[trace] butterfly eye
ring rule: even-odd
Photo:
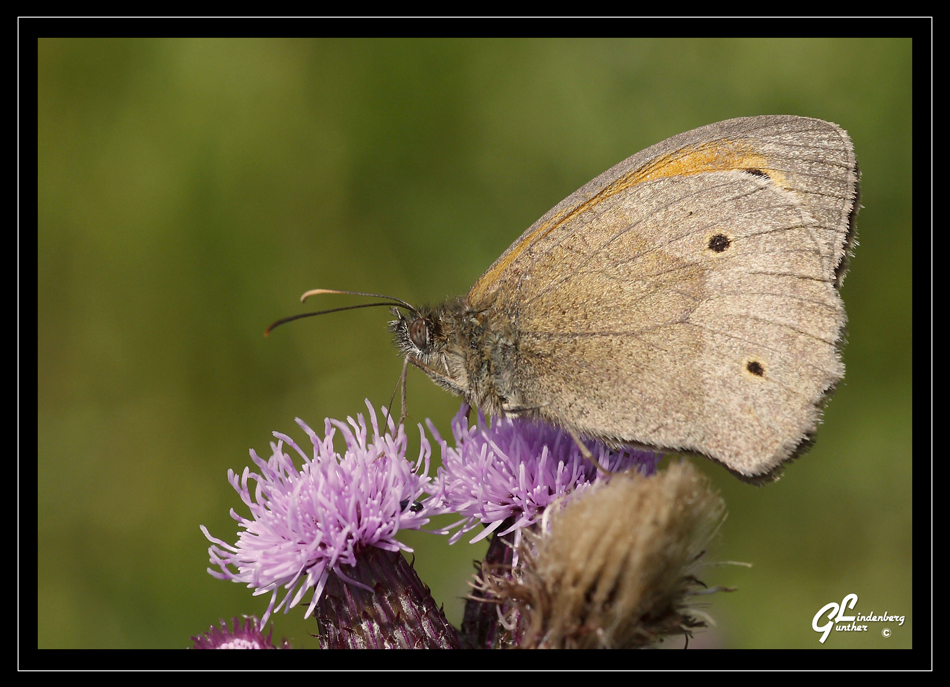
[[[409,338],[413,345],[422,351],[429,347],[429,328],[424,318],[417,318],[411,322],[408,328],[408,332]]]

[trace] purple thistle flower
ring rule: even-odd
[[[288,436],[275,432],[278,442],[271,443],[272,455],[266,462],[251,449],[250,454],[261,474],[245,469],[240,478],[230,469],[227,478],[252,513],[249,519],[230,511],[242,530],[234,546],[212,536],[203,525],[201,529],[213,545],[209,547],[210,561],[221,570],[207,569],[214,577],[244,583],[258,595],[271,593],[271,599],[260,625],[265,624],[273,611],[295,607],[312,587],[314,592],[305,616],[310,617],[332,573],[345,582],[368,588],[344,574],[342,566],[355,566],[358,554],[364,547],[377,547],[389,551],[412,551],[394,538],[400,529],[419,529],[430,521],[431,516],[445,512],[438,489],[429,474],[431,448],[420,425],[421,451],[415,464],[405,458],[407,442],[404,426],[397,427],[387,412],[387,432],[381,436],[374,408],[367,401],[373,433],[371,438],[363,415],[347,424],[327,418],[322,439],[300,419],[295,420],[312,440],[312,458]],[[333,440],[338,430],[347,444],[343,456],[334,451]],[[303,461],[299,471],[283,448],[285,444],[293,449]],[[280,587],[287,591],[275,608]]]
[[[220,629],[212,625],[206,634],[191,638],[194,642],[194,649],[286,649],[290,647],[287,641],[283,640],[279,646],[275,646],[271,639],[273,630],[272,626],[267,636],[263,636],[263,624],[259,623],[255,617],[246,616],[243,625],[238,617],[233,618],[233,630],[228,628],[226,621],[220,620]]]
[[[499,528],[506,519],[513,518],[515,522],[497,536],[515,531],[516,545],[521,529],[538,521],[548,506],[586,488],[597,479],[597,467],[583,456],[571,434],[563,429],[529,420],[514,418],[495,418],[487,429],[484,417],[480,415],[478,425],[470,427],[467,420],[468,408],[464,403],[452,423],[456,447],[450,448],[430,422],[428,428],[442,448],[443,468],[439,468],[439,479],[444,492],[445,510],[463,515],[464,519],[454,525],[462,527],[450,539],[453,543],[483,522],[487,528],[471,541],[480,540]],[[635,467],[645,474],[652,474],[662,454],[630,449],[619,451],[595,441],[584,441],[597,463],[613,473]]]

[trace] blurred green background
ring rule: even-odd
[[[718,623],[691,646],[820,648],[811,620],[820,607],[855,592],[858,612],[906,615],[889,639],[874,622],[867,633],[832,634],[824,648],[909,648],[913,637],[911,573],[911,40],[825,40],[39,40],[38,647],[183,647],[220,618],[262,613],[267,600],[207,574],[207,543],[198,525],[231,542],[237,531],[228,509],[247,513],[226,480],[227,469],[244,470],[250,447],[265,454],[275,429],[302,439],[295,416],[321,429],[323,419],[365,412],[363,399],[387,405],[402,364],[391,346],[384,309],[367,309],[296,322],[264,338],[263,328],[279,317],[305,311],[297,300],[304,290],[321,287],[388,293],[419,304],[463,293],[518,235],[553,205],[614,163],[671,135],[726,118],[779,112],[830,119],[850,131],[863,173],[859,245],[842,292],[850,315],[846,378],[829,407],[815,448],[767,488],[747,487],[716,466],[702,463],[726,500],[730,512],[712,559],[751,562],[754,567],[718,566],[704,571],[705,582],[739,587],[737,593],[712,595],[707,610]],[[471,563],[485,548],[415,533],[416,566],[453,622],[459,622]],[[430,417],[446,436],[459,401],[411,370],[408,393],[414,421]],[[275,634],[303,647],[316,645],[301,607],[275,618]],[[357,302],[333,295],[311,306],[330,307]]]

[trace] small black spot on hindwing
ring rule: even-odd
[[[719,233],[712,236],[709,240],[708,246],[713,252],[721,253],[728,249],[732,242],[730,238],[723,234]]]

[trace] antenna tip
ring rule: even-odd
[[[330,289],[314,289],[306,292],[301,296],[301,302],[305,302],[310,296],[331,293],[344,293],[339,291]]]

